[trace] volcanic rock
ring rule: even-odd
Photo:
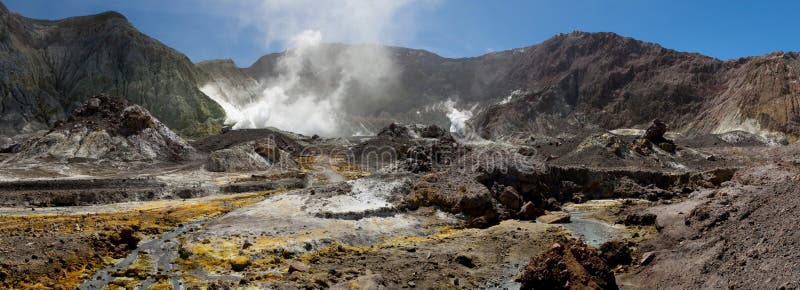
[[[112,244],[125,247],[125,248],[130,250],[135,249],[141,239],[136,235],[135,229],[128,227],[123,227],[109,237],[109,240]]]
[[[660,119],[655,119],[649,127],[645,131],[643,137],[648,140],[656,144],[658,144],[667,141],[663,136],[667,131],[667,127]]]
[[[450,135],[450,133],[438,126],[434,125],[430,125],[417,129],[418,133],[419,136],[423,138],[441,138],[446,137]]]
[[[218,172],[233,172],[262,171],[272,168],[293,169],[297,167],[295,161],[291,158],[290,154],[282,150],[270,139],[263,139],[238,145],[225,149],[218,150],[213,152],[208,156],[205,167],[207,171]]]
[[[253,148],[256,153],[264,158],[272,164],[282,164],[292,166],[296,165],[290,154],[280,148],[273,139],[264,139],[256,141],[253,145]]]
[[[552,248],[541,255],[530,260],[517,280],[522,284],[521,289],[618,289],[613,273],[595,249],[575,239],[565,239],[556,244]]]
[[[399,138],[407,139],[412,137],[409,127],[396,123],[392,123],[386,127],[380,131],[380,132],[376,135],[380,137]]]
[[[542,209],[534,205],[533,202],[528,201],[524,204],[520,210],[517,215],[520,219],[529,220],[533,220],[542,215],[546,212]]]
[[[262,171],[270,168],[270,163],[265,159],[256,153],[250,145],[241,145],[232,148],[224,149],[212,152],[208,157],[205,166],[206,170],[213,172],[230,172],[253,171]]]
[[[559,223],[569,223],[570,221],[570,217],[569,213],[559,211],[555,211],[553,212],[549,212],[535,219],[538,222],[550,224]]]
[[[620,265],[628,265],[633,262],[632,252],[627,243],[620,241],[609,241],[601,245],[599,249],[600,253],[600,257],[605,261],[608,266],[613,267]]]
[[[633,141],[632,148],[633,150],[638,153],[642,155],[648,156],[652,154],[653,153],[652,144],[650,141],[644,138],[637,138]]]
[[[143,108],[132,104],[122,98],[105,95],[99,95],[88,99],[86,103],[76,109],[68,121],[54,128],[44,136],[24,146],[14,160],[20,160],[38,158],[52,158],[67,160],[75,158],[96,159],[106,159],[122,161],[145,161],[160,160],[173,161],[189,159],[196,151],[180,137]]]
[[[640,265],[646,265],[648,264],[655,258],[656,254],[655,252],[647,252],[643,254],[639,262]]]
[[[519,210],[524,202],[522,198],[513,187],[507,186],[498,194],[497,199],[504,205],[510,209],[515,210]]]

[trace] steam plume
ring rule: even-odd
[[[234,128],[257,128],[270,126],[301,133],[328,136],[340,135],[344,133],[342,114],[363,102],[354,98],[377,98],[386,97],[386,86],[396,81],[399,72],[386,48],[375,44],[397,41],[412,36],[413,8],[411,4],[428,4],[417,0],[385,0],[367,1],[351,0],[329,1],[294,0],[269,0],[257,2],[247,0],[240,8],[240,18],[245,26],[256,28],[262,33],[265,47],[278,44],[289,48],[277,62],[276,75],[259,80],[261,87],[257,96],[251,100],[247,98],[230,98],[231,93],[215,84],[204,85],[201,90],[222,105],[227,115],[227,122],[234,124]],[[359,43],[363,45],[334,45],[325,43],[334,41],[338,42]]]

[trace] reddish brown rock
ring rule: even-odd
[[[517,281],[521,283],[521,289],[618,289],[613,272],[594,248],[590,247],[575,239],[564,239],[539,256],[531,259],[524,269]]]
[[[513,187],[508,186],[503,189],[503,191],[499,193],[498,198],[501,204],[512,210],[516,210],[520,209],[523,204],[523,200],[522,198]]]

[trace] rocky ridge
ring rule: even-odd
[[[29,159],[53,159],[63,161],[117,160],[122,161],[177,161],[190,159],[195,151],[190,145],[141,106],[131,104],[123,98],[104,95],[99,95],[89,99],[72,113],[67,122],[59,123],[49,132],[40,138],[31,140],[21,148],[19,153],[9,160],[11,162]]]

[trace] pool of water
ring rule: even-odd
[[[571,223],[561,224],[561,226],[569,230],[572,236],[581,240],[588,245],[595,247],[598,247],[604,243],[618,238],[620,234],[620,229],[612,224],[588,216],[600,210],[595,209],[591,210],[584,210],[568,211],[571,216]]]

